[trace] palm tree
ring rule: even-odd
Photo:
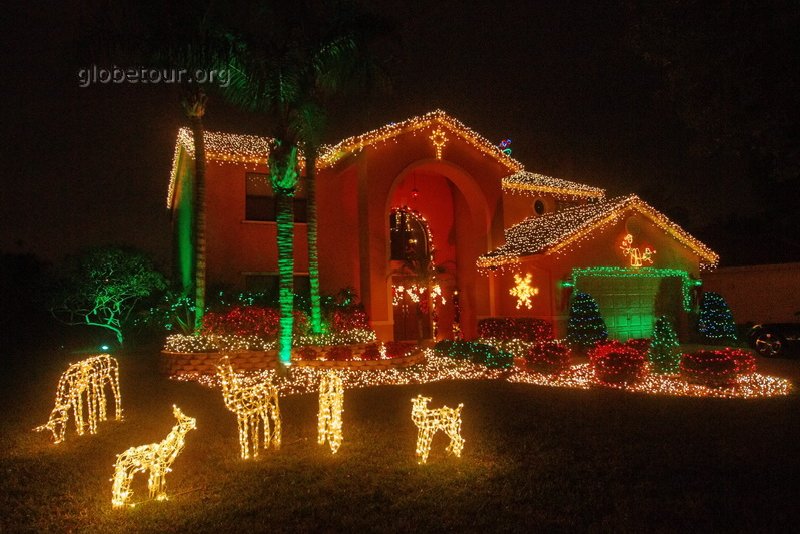
[[[317,235],[315,193],[316,157],[325,120],[324,109],[321,104],[340,92],[353,77],[354,58],[360,57],[360,42],[350,25],[344,23],[341,15],[353,13],[352,8],[341,3],[328,4],[328,10],[316,11],[303,1],[292,5],[262,5],[248,18],[255,22],[252,28],[236,35],[236,56],[230,63],[233,73],[231,82],[224,93],[231,102],[245,109],[265,114],[272,125],[273,146],[269,156],[270,178],[277,204],[280,325],[278,345],[279,361],[285,366],[290,365],[293,318],[293,201],[298,179],[298,149],[303,148],[309,196],[308,229],[312,311],[312,331],[318,333],[322,331],[317,256]]]

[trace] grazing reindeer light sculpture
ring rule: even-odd
[[[234,372],[227,355],[221,359],[217,368],[222,387],[223,399],[227,408],[237,414],[241,457],[248,460],[251,456],[251,443],[253,457],[257,457],[259,452],[259,421],[263,426],[263,448],[268,448],[271,442],[276,449],[280,448],[281,440],[281,425],[278,388],[267,381],[250,386],[245,386]],[[272,419],[273,427],[271,436],[268,417]]]
[[[318,442],[321,446],[327,440],[333,454],[337,452],[342,442],[343,383],[341,377],[334,371],[330,371],[322,377],[320,384],[318,424]]]
[[[106,386],[109,385],[115,401],[115,420],[122,420],[122,415],[118,363],[115,359],[107,354],[103,354],[91,357],[71,365],[61,376],[58,384],[55,405],[51,412],[48,422],[34,429],[36,431],[51,430],[55,444],[64,441],[70,408],[72,410],[77,433],[82,436],[85,430],[84,415],[84,404],[86,405],[89,433],[95,435],[98,421],[105,421],[107,417]]]
[[[412,420],[419,429],[416,450],[419,463],[426,463],[430,450],[433,437],[440,428],[450,439],[450,443],[446,449],[448,453],[452,453],[460,457],[465,441],[461,436],[461,411],[463,407],[463,403],[454,408],[444,407],[436,409],[428,409],[427,405],[431,398],[419,395],[412,399]]]
[[[128,504],[132,493],[130,486],[135,473],[149,470],[148,486],[150,499],[166,500],[165,485],[165,475],[171,471],[170,467],[185,445],[185,436],[188,432],[196,427],[196,419],[183,414],[179,408],[173,405],[173,413],[177,420],[177,424],[172,429],[165,439],[159,443],[149,444],[130,448],[117,456],[112,488],[112,504],[115,509]]]

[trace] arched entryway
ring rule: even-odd
[[[446,339],[474,337],[478,315],[488,313],[489,299],[489,285],[486,278],[478,276],[474,261],[489,248],[489,212],[483,193],[473,177],[457,166],[441,160],[426,160],[409,165],[393,182],[386,208],[387,260],[387,289],[390,298],[394,340]]]

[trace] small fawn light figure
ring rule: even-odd
[[[318,442],[321,446],[327,440],[333,454],[337,452],[343,440],[342,431],[343,391],[343,385],[341,377],[334,371],[330,371],[322,377],[320,384],[318,424]]]
[[[257,457],[259,453],[259,424],[263,425],[263,448],[268,448],[271,442],[276,449],[280,448],[281,440],[281,425],[278,388],[269,382],[264,382],[249,386],[245,386],[233,370],[228,357],[224,356],[217,367],[222,387],[223,399],[227,408],[237,414],[241,459],[250,459],[252,450],[252,457]],[[272,419],[272,433],[270,434],[269,418]]]
[[[446,406],[436,409],[430,409],[426,406],[432,399],[419,395],[412,399],[412,420],[419,430],[416,448],[416,453],[419,463],[426,463],[430,451],[432,439],[436,432],[440,429],[451,439],[446,451],[460,457],[465,441],[461,436],[461,411],[463,407],[463,402],[455,408],[450,408]]]
[[[148,486],[150,499],[166,500],[165,485],[165,475],[171,471],[170,467],[185,445],[185,435],[191,430],[196,428],[196,419],[183,414],[179,408],[173,405],[173,413],[178,422],[162,442],[132,447],[117,456],[114,476],[112,480],[112,504],[115,509],[129,504],[132,493],[130,486],[133,478],[136,473],[149,470]]]
[[[100,354],[70,365],[60,378],[58,384],[55,405],[51,412],[47,423],[33,429],[37,431],[51,430],[55,444],[61,443],[65,438],[70,409],[72,411],[77,433],[82,436],[87,427],[90,434],[96,434],[97,422],[107,420],[106,386],[110,386],[115,404],[115,420],[122,420],[122,413],[118,364],[117,360],[107,354]],[[86,410],[87,422],[84,422],[84,406]]]

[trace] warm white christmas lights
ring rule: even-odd
[[[442,159],[442,152],[448,141],[448,139],[444,131],[440,126],[433,130],[433,131],[429,137],[435,149],[436,159]]]
[[[48,422],[34,429],[36,431],[50,430],[53,434],[54,444],[64,441],[70,410],[72,411],[77,433],[82,436],[87,427],[90,434],[96,434],[97,422],[107,420],[107,410],[106,387],[110,387],[115,405],[115,420],[122,420],[122,413],[118,364],[117,360],[107,354],[103,354],[91,357],[69,366],[59,379],[54,407],[51,412]],[[86,408],[87,423],[84,423],[84,408]]]
[[[173,413],[178,422],[162,442],[132,447],[117,456],[114,475],[112,479],[112,504],[115,509],[126,505],[134,506],[129,502],[133,493],[130,487],[133,478],[136,473],[149,471],[148,486],[150,499],[166,500],[165,483],[166,474],[171,471],[172,464],[185,445],[185,437],[188,432],[196,427],[196,419],[185,415],[177,406],[173,406]]]
[[[502,189],[508,192],[525,194],[534,196],[543,194],[564,200],[603,199],[605,195],[604,189],[566,180],[526,171],[520,171],[502,179]]]
[[[462,402],[455,408],[444,407],[432,409],[427,408],[428,403],[433,399],[419,395],[412,399],[412,420],[418,428],[418,437],[416,447],[416,453],[419,463],[423,464],[427,462],[433,437],[438,430],[442,430],[451,440],[445,451],[460,457],[465,441],[461,435],[461,412],[464,406]]]
[[[631,195],[570,208],[536,217],[531,217],[505,230],[505,244],[486,254],[479,257],[476,263],[481,271],[503,269],[515,266],[520,262],[522,257],[535,254],[559,255],[579,247],[589,241],[594,233],[611,225],[634,213],[639,213],[651,221],[663,231],[681,243],[699,256],[701,268],[710,268],[716,266],[719,258],[712,250],[635,195]]]
[[[318,433],[318,442],[321,446],[327,441],[333,455],[337,452],[343,440],[342,427],[343,398],[344,390],[341,377],[334,371],[329,371],[320,379],[319,394]]]
[[[279,397],[278,390],[272,383],[265,381],[251,385],[244,385],[234,371],[227,356],[221,359],[217,368],[223,396],[224,403],[228,409],[236,414],[238,426],[241,459],[248,459],[259,455],[259,441],[260,429],[263,433],[263,448],[268,448],[271,442],[275,449],[280,448],[281,440],[281,421],[279,409]],[[269,419],[272,419],[272,432],[270,433]]]
[[[528,309],[532,308],[531,298],[539,293],[538,288],[531,285],[532,279],[532,274],[527,272],[524,278],[518,274],[514,274],[515,286],[509,290],[509,294],[517,299],[516,308],[519,309],[524,306]]]

